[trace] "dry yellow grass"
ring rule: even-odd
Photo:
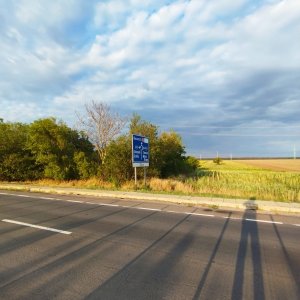
[[[25,182],[27,183],[41,186],[62,187],[71,187],[88,188],[111,189],[115,188],[113,183],[103,181],[98,179],[94,177],[91,178],[86,180],[72,180],[66,181],[62,180],[44,179],[39,180],[35,181]]]
[[[300,159],[260,159],[258,160],[235,160],[235,162],[261,168],[270,170],[275,171],[289,171],[300,172]]]

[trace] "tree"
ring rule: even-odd
[[[222,159],[218,156],[217,157],[213,159],[213,162],[218,165],[220,165],[222,163]]]
[[[131,119],[129,133],[123,135],[111,142],[107,148],[106,159],[102,167],[101,165],[103,178],[119,184],[124,181],[132,179],[134,172],[133,173],[132,161],[131,144],[132,134],[140,134],[149,138],[150,162],[149,168],[147,168],[147,172],[148,176],[152,177],[156,176],[163,177],[175,176],[183,172],[186,173],[191,171],[190,160],[187,160],[184,155],[184,147],[180,136],[173,131],[163,133],[159,136],[157,126],[149,122],[142,120],[140,116],[136,114],[134,114]],[[138,167],[138,172],[141,170]]]
[[[184,169],[185,159],[184,154],[185,152],[181,137],[176,132],[172,131],[170,132],[164,132],[160,135],[159,140],[160,149],[159,154],[161,162],[160,163],[160,173],[161,177],[165,178],[166,177],[179,175]]]
[[[35,156],[37,162],[43,166],[44,174],[45,178],[60,179],[73,179],[80,178],[80,176],[86,177],[90,175],[87,171],[89,167],[89,163],[93,154],[93,145],[79,132],[70,128],[64,122],[57,122],[55,118],[48,118],[38,120],[32,123],[29,128],[29,134],[27,146]]]
[[[139,134],[145,136],[149,138],[149,155],[150,163],[148,169],[147,167],[147,172],[148,176],[160,176],[160,171],[161,163],[159,151],[160,151],[159,138],[158,131],[158,127],[150,122],[144,120],[137,114],[133,114],[133,115],[130,121],[130,144],[131,142],[131,134]]]
[[[105,162],[101,167],[101,172],[103,179],[108,180],[112,182],[117,186],[123,182],[132,178],[134,173],[133,174],[132,160],[131,137],[128,133],[127,135],[123,135],[119,137],[114,141],[110,143],[107,149],[107,154]]]
[[[90,141],[94,144],[98,153],[101,165],[104,162],[108,145],[112,141],[119,135],[126,124],[127,120],[116,113],[112,112],[110,108],[107,104],[103,103],[97,103],[93,101],[89,103],[85,104],[85,109],[86,115],[84,116],[77,115],[82,129],[88,137]]]
[[[42,173],[42,168],[36,161],[34,156],[30,150],[26,148],[26,144],[28,137],[28,125],[20,123],[4,123],[2,119],[0,122],[0,180],[17,181],[37,179],[41,177]]]

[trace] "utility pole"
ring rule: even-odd
[[[232,157],[232,152],[230,155],[230,160],[232,160],[233,156]]]
[[[296,159],[296,146],[294,144],[294,159]]]

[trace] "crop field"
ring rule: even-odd
[[[258,160],[241,160],[235,162],[255,167],[277,171],[291,171],[300,172],[300,159],[262,159]]]
[[[213,161],[209,160],[200,160],[200,167],[205,169],[214,170],[247,170],[252,171],[256,170],[275,171],[285,171],[300,172],[300,159],[254,159],[250,160],[223,160],[221,165],[216,165]]]
[[[224,160],[220,165],[216,164],[211,160],[203,160],[199,161],[198,177],[186,179],[181,181],[168,179],[164,180],[160,179],[154,179],[150,180],[150,190],[175,192],[193,195],[198,195],[229,198],[236,198],[290,202],[300,202],[300,175],[299,160],[277,160],[242,160],[236,161]]]
[[[246,160],[235,161],[225,160],[219,165],[210,160],[200,160],[199,168],[195,177],[182,177],[169,179],[149,178],[147,181],[147,186],[145,189],[142,179],[139,183],[139,189],[144,192],[159,192],[186,195],[204,196],[261,200],[267,200],[289,202],[296,202],[300,203],[300,173],[298,168],[299,164],[299,160]],[[96,178],[92,178],[87,180],[60,181],[48,180],[42,180],[35,182],[27,182],[30,184],[54,186],[99,189],[117,190],[131,191],[135,189],[133,180],[125,182],[117,187],[113,183],[100,180]]]
[[[300,202],[300,165],[299,160],[272,160],[248,160],[230,161],[224,160],[219,166],[212,161],[200,161],[199,178],[194,180],[195,189],[198,193],[226,197],[238,197],[250,199],[271,200],[275,201],[296,202]]]

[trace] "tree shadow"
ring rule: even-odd
[[[172,232],[186,220],[190,216],[187,215],[183,218],[182,218],[174,225],[162,235],[154,241],[145,249],[141,252],[133,259],[130,261],[121,269],[112,276],[86,297],[88,299],[102,299],[106,291],[113,290],[115,286],[118,286],[119,279],[128,272],[129,268],[133,265],[152,249],[168,235]],[[191,243],[191,237],[189,236],[183,239],[175,248],[174,251],[177,250],[178,252],[178,247],[182,247],[182,243],[188,242],[188,244]],[[166,264],[170,267],[172,264],[173,268],[176,263],[167,259],[167,260],[160,262]],[[151,270],[149,274],[155,272],[157,268],[161,268],[161,264],[156,266],[158,267]],[[183,247],[181,251],[185,251],[187,247]],[[120,298],[119,294],[114,297]],[[109,296],[113,298],[113,295]],[[182,252],[179,254],[182,255]]]
[[[199,299],[203,288],[207,278],[209,272],[215,257],[217,253],[219,248],[225,232],[229,222],[232,212],[230,212],[223,226],[218,239],[215,245],[211,255],[208,262],[206,266],[203,274],[201,278],[196,291],[193,297],[193,300]]]
[[[253,269],[252,273],[253,279],[253,299],[265,299],[265,294],[263,280],[262,263],[260,246],[258,228],[256,220],[256,212],[253,208],[253,201],[248,201],[244,203],[246,208],[245,212],[243,216],[241,233],[239,246],[237,255],[233,286],[232,289],[231,299],[236,300],[244,298],[243,291],[244,281],[245,265],[247,257],[247,252],[248,242],[251,250],[252,263]]]
[[[35,242],[43,240],[49,237],[57,234],[57,233],[46,231],[40,231],[38,232],[34,232],[14,239],[10,241],[5,243],[5,245],[1,246],[0,251],[0,256],[14,250],[31,244]],[[59,225],[62,230],[69,230],[98,221],[107,217],[129,210],[129,208],[120,208],[122,209],[115,210],[111,212],[105,213],[104,215],[98,216],[92,218],[84,219],[77,218],[77,220],[73,220],[64,222],[65,223]],[[101,208],[103,206],[94,207],[85,209],[61,216],[48,219],[38,223],[40,225],[46,222],[65,218],[66,217],[79,214],[84,212],[96,210]],[[19,228],[24,229],[23,226]]]
[[[128,224],[119,228],[92,242],[87,244],[80,248],[68,253],[65,255],[38,268],[19,276],[15,276],[15,278],[9,282],[1,286],[1,291],[7,289],[11,286],[17,282],[22,281],[27,281],[29,282],[44,272],[50,272],[66,264],[71,263],[80,259],[89,253],[93,252],[97,252],[97,246],[104,242],[104,241],[117,234],[141,222],[157,213],[156,211],[147,214]],[[114,213],[121,213],[119,211]]]
[[[293,258],[293,256],[289,254],[289,253],[284,243],[277,226],[273,219],[272,215],[270,215],[270,219],[274,222],[272,224],[276,235],[282,248],[285,259],[288,265],[296,285],[298,294],[299,294],[299,300],[300,298],[300,271],[299,273],[300,267],[299,260]]]

